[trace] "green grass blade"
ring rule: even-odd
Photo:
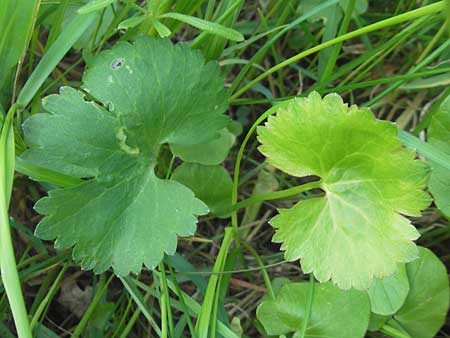
[[[100,301],[102,299],[108,288],[108,286],[112,280],[115,274],[112,274],[109,279],[105,282],[103,278],[100,278],[100,281],[96,284],[97,290],[93,298],[87,309],[84,314],[73,333],[71,337],[74,338],[80,337],[87,325],[89,320]]]
[[[331,6],[335,5],[339,1],[335,0],[329,0],[317,6],[311,11],[302,15],[291,22],[287,25],[280,31],[268,40],[249,61],[249,64],[242,68],[241,70],[234,80],[230,88],[230,92],[233,92],[244,78],[247,73],[250,69],[250,64],[254,62],[267,52],[276,41],[282,36],[301,23],[312,17],[321,11]],[[246,89],[244,91],[252,86],[259,81],[255,79],[249,87],[245,86]],[[238,96],[236,92],[230,100],[234,99],[240,96],[241,92]],[[259,79],[263,75],[267,73],[267,71],[261,75],[256,79]],[[265,78],[266,76],[262,77]]]
[[[27,176],[33,180],[40,182],[44,182],[49,183],[58,187],[67,188],[79,184],[83,182],[81,179],[72,177],[44,168],[36,166],[26,161],[21,158],[17,157],[16,160],[16,164],[15,168],[17,172]]]
[[[224,26],[214,22],[208,21],[202,19],[187,15],[179,13],[170,12],[158,16],[161,18],[169,18],[177,20],[183,22],[201,30],[230,40],[239,42],[244,40],[243,35],[239,32],[233,29]]]
[[[65,263],[50,289],[45,297],[39,305],[32,319],[31,324],[31,328],[34,328],[41,316],[44,312],[45,309],[49,304],[55,295],[57,291],[63,276],[67,269],[68,269],[69,265]]]
[[[1,275],[13,316],[19,338],[31,338],[32,336],[22,292],[16,264],[10,228],[8,209],[12,188],[14,172],[15,147],[14,142],[13,119],[16,107],[12,106],[4,123],[0,137],[0,155],[1,159],[0,172],[0,255]]]
[[[128,277],[118,277],[121,281],[134,301],[157,334],[161,337],[161,330],[158,326],[156,322],[153,318],[150,311],[148,310],[144,299],[136,287],[132,280]]]
[[[399,130],[399,134],[398,136],[406,146],[413,148],[421,155],[429,160],[438,164],[450,170],[450,156],[431,145],[425,142],[403,130]]]
[[[40,2],[36,0],[2,0],[0,3],[0,25],[1,29],[0,40],[0,90],[4,85],[7,77],[14,67],[19,61],[27,45],[33,24],[36,5]]]
[[[73,45],[97,17],[95,13],[83,15],[77,15],[62,32],[44,55],[27,81],[18,96],[17,103],[20,107],[24,107],[28,105],[41,86],[49,75]]]
[[[450,46],[450,39],[448,39],[422,61],[413,68],[406,74],[412,74],[431,63],[435,59],[442,53],[448,50]],[[365,106],[371,106],[378,102],[384,97],[402,85],[405,81],[404,79],[393,84],[364,105]]]
[[[444,2],[440,1],[431,5],[426,6],[383,20],[356,30],[315,46],[309,49],[297,54],[269,69],[254,79],[250,81],[244,86],[230,97],[230,101],[232,101],[239,97],[258,82],[266,78],[273,73],[295,62],[297,62],[305,57],[320,51],[330,46],[359,36],[377,30],[384,28],[417,18],[433,14],[442,11],[444,7]]]
[[[196,334],[198,338],[209,338],[209,329],[211,321],[217,319],[210,317],[214,311],[215,294],[219,292],[217,287],[220,279],[220,275],[214,274],[209,279],[208,285],[201,309],[195,326]],[[225,228],[225,236],[220,249],[218,256],[214,265],[213,272],[222,271],[225,264],[226,258],[232,239],[233,232],[231,228]]]

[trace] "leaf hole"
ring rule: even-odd
[[[117,70],[121,68],[125,63],[125,59],[121,58],[117,58],[113,60],[111,64],[111,69],[113,70]]]

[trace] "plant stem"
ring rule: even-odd
[[[317,181],[311,182],[283,190],[253,196],[236,204],[231,207],[233,211],[252,205],[265,201],[279,199],[281,199],[292,196],[297,195],[308,190],[317,189],[321,187],[322,181],[321,180]]]
[[[16,264],[10,228],[8,210],[14,173],[14,160],[15,156],[14,151],[15,147],[14,142],[13,117],[16,109],[16,105],[12,105],[8,112],[6,119],[3,126],[0,138],[0,151],[2,159],[0,169],[0,255],[1,275],[15,323],[17,331],[18,337],[23,338],[31,338],[32,334],[22,293],[21,286]]]
[[[359,36],[370,32],[397,24],[420,17],[433,14],[444,9],[444,0],[436,3],[392,17],[361,28],[315,46],[296,55],[276,65],[249,82],[229,98],[229,101],[232,101],[239,97],[254,85],[280,69],[298,61],[303,58],[319,51],[333,45]]]
[[[264,268],[264,263],[261,258],[253,247],[246,242],[245,241],[241,243],[246,249],[249,252],[253,255],[261,269],[260,270],[266,286],[268,295],[269,295],[270,299],[274,300],[275,296],[269,274],[267,272],[265,266]]]
[[[233,182],[232,199],[231,203],[233,205],[237,204],[238,195],[239,179],[240,166],[247,143],[259,124],[263,122],[267,118],[271,115],[276,113],[279,109],[287,105],[289,103],[285,101],[278,104],[274,106],[261,115],[253,124],[247,133],[242,143],[237,156],[234,169]],[[235,233],[235,238],[238,239],[238,227],[237,212],[233,211],[231,215],[231,220],[233,232]]]

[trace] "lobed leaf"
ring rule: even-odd
[[[69,87],[62,88],[60,94],[46,97],[42,103],[49,114],[38,114],[29,118],[23,125],[26,139],[31,148],[22,155],[25,161],[67,175],[85,179],[81,184],[65,189],[54,190],[36,204],[36,210],[45,216],[36,229],[37,235],[44,239],[56,239],[55,246],[59,248],[74,247],[73,257],[81,261],[82,268],[102,272],[112,266],[117,274],[123,276],[130,272],[139,273],[143,263],[149,268],[156,267],[165,253],[174,254],[178,236],[194,235],[197,216],[208,213],[208,207],[193,195],[192,191],[180,183],[157,177],[154,170],[162,144],[196,144],[213,138],[229,121],[223,113],[227,106],[223,80],[215,63],[205,63],[199,53],[190,49],[184,44],[172,45],[168,40],[140,37],[134,43],[120,42],[111,49],[100,53],[90,64],[83,77],[84,89],[89,95]],[[86,97],[95,99],[86,102]]]
[[[290,209],[283,209],[269,222],[277,229],[272,241],[282,244],[286,259],[291,260],[301,259],[301,267],[306,274],[312,272],[321,283],[331,280],[341,288],[367,289],[374,278],[382,278],[395,273],[398,263],[407,263],[417,258],[417,249],[413,241],[420,235],[405,216],[417,216],[430,204],[430,198],[425,191],[428,175],[428,168],[424,162],[415,160],[415,154],[412,150],[403,148],[397,136],[397,128],[392,123],[376,120],[371,111],[354,106],[348,107],[337,94],[331,94],[322,99],[315,91],[306,98],[295,99],[285,108],[280,109],[276,116],[271,116],[265,126],[258,128],[258,138],[261,143],[260,150],[268,159],[269,163],[288,174],[299,177],[315,175],[322,179],[321,188],[326,194],[300,202]]]

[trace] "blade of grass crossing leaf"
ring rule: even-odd
[[[450,156],[443,152],[442,152],[435,147],[425,142],[403,130],[399,130],[399,134],[398,136],[406,146],[410,147],[414,149],[420,154],[431,161],[436,163],[450,170]]]
[[[244,39],[243,35],[237,31],[214,22],[208,21],[202,19],[187,15],[173,12],[165,13],[161,15],[160,14],[160,18],[169,18],[177,20],[183,22],[201,30],[205,31],[209,33],[223,37],[232,41],[243,41]]]
[[[266,78],[276,71],[302,59],[323,49],[333,45],[367,33],[394,25],[417,18],[433,14],[442,11],[444,7],[443,1],[441,1],[436,3],[416,9],[375,23],[345,34],[336,38],[315,46],[309,49],[299,53],[269,69],[254,79],[250,81],[230,97],[229,101],[231,101],[239,97],[254,85],[260,81]]]
[[[23,296],[15,259],[10,229],[8,209],[12,188],[14,173],[15,148],[14,143],[13,118],[16,107],[14,104],[10,109],[4,123],[0,137],[0,155],[2,160],[0,166],[0,255],[1,275],[13,316],[19,338],[32,338],[31,331]]]
[[[418,136],[420,133],[422,131],[430,125],[431,119],[436,112],[439,111],[441,103],[450,95],[450,87],[447,87],[441,94],[439,99],[435,101],[429,110],[426,114],[420,121],[411,133],[415,136]]]
[[[15,166],[16,171],[31,178],[32,179],[39,182],[45,182],[49,183],[58,187],[69,187],[74,186],[83,182],[83,180],[65,175],[48,169],[36,166],[24,160],[17,156]]]
[[[27,81],[18,96],[17,103],[21,108],[28,105],[48,76],[53,70],[73,45],[86,30],[97,17],[97,13],[90,13],[92,14],[81,15],[77,15],[62,32],[44,55]]]

